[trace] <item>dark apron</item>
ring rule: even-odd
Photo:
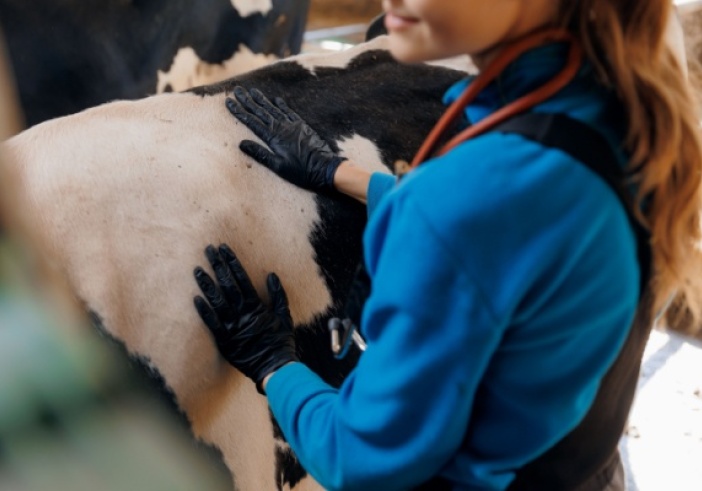
[[[651,268],[651,254],[648,235],[631,214],[630,197],[623,187],[624,175],[614,151],[602,135],[590,126],[561,114],[525,113],[512,118],[490,130],[517,134],[548,147],[562,150],[599,175],[616,193],[624,205],[636,234],[641,278],[639,307],[629,334],[619,355],[604,377],[593,404],[579,425],[547,451],[516,471],[516,476],[507,491],[619,491],[625,489],[624,472],[617,446],[623,433],[636,390],[643,353],[653,322],[651,314],[651,296],[648,286]],[[443,491],[452,489],[452,484],[439,476],[418,487],[415,491]]]

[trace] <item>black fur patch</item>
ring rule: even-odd
[[[368,28],[366,32],[365,39],[367,41],[371,40],[381,35],[387,35],[388,33],[384,23],[385,21],[385,13],[382,13],[374,18],[370,23]]]
[[[278,491],[282,491],[285,485],[289,485],[291,489],[301,480],[307,475],[306,471],[302,468],[292,450],[288,449],[276,448],[276,482]]]

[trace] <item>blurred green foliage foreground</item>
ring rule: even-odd
[[[0,491],[161,490],[220,490],[232,488],[232,481],[215,451],[208,452],[191,437],[182,418],[156,394],[156,390],[143,382],[121,352],[90,327],[62,326],[62,322],[46,301],[37,279],[29,275],[24,254],[18,246],[11,247],[0,231]]]

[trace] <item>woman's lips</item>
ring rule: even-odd
[[[397,31],[401,30],[406,29],[415,25],[420,21],[416,18],[402,16],[388,12],[385,17],[385,27],[390,31]]]

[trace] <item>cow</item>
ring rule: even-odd
[[[75,0],[0,0],[0,27],[4,32],[27,124],[31,126],[48,119],[73,113],[111,100],[140,98],[160,92],[179,91],[224,79],[300,51],[309,7],[309,0],[105,0],[97,1]]]
[[[340,53],[305,55],[286,59],[226,81],[180,93],[161,94],[136,101],[116,101],[37,125],[8,140],[2,149],[8,157],[0,182],[16,193],[10,206],[15,224],[28,233],[35,247],[66,281],[97,327],[158,378],[198,439],[219,451],[239,490],[320,489],[297,462],[269,414],[266,400],[250,381],[222,360],[191,302],[198,290],[192,275],[195,266],[206,264],[203,249],[209,243],[228,243],[235,250],[262,293],[266,272],[275,271],[287,289],[300,358],[328,382],[338,386],[356,361],[357,352],[338,362],[331,353],[327,324],[329,317],[339,315],[361,254],[360,241],[366,214],[364,206],[340,195],[316,195],[290,185],[244,155],[237,147],[242,138],[256,138],[230,115],[223,102],[235,85],[259,89],[270,95],[282,95],[337,151],[370,168],[388,172],[397,161],[409,161],[443,109],[441,94],[464,75],[469,65],[465,58],[441,65],[400,65],[388,55],[385,36]]]

